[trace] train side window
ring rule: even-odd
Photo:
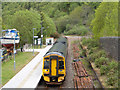
[[[62,42],[64,44],[67,42]]]
[[[64,69],[64,61],[59,61],[59,69]]]
[[[47,61],[44,61],[44,69],[49,69],[49,61],[45,60]]]

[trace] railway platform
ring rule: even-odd
[[[41,78],[42,74],[42,66],[43,62],[41,61],[43,61],[43,57],[48,50],[53,46],[52,45],[48,46],[47,47],[43,49],[35,50],[36,51],[40,53],[30,61],[24,68],[20,71],[10,80],[1,88],[4,90],[4,88],[36,88],[36,87],[38,84]]]

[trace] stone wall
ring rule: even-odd
[[[100,39],[101,47],[112,57],[116,60],[120,61],[120,52],[119,54],[120,50],[120,47],[119,49],[120,45],[120,37],[101,37]]]

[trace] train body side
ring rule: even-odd
[[[42,73],[44,81],[48,84],[60,84],[64,81],[66,74],[66,66],[65,64],[67,63],[65,63],[67,51],[67,39],[62,37],[60,38],[55,42],[53,46],[45,55],[43,59],[43,69]]]

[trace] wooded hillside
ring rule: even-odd
[[[38,35],[40,38],[40,34],[41,22],[43,22],[44,31],[44,35],[51,36],[58,35],[57,33],[62,34],[60,33],[67,35],[82,35],[82,36],[91,34],[94,35],[95,38],[98,38],[102,36],[117,36],[118,34],[118,3],[102,2],[103,3],[97,2],[63,2],[59,3],[55,2],[3,2],[2,5],[2,10],[3,8],[2,15],[3,22],[2,25],[2,29],[15,28],[20,31],[21,40],[23,44],[26,43],[31,43],[32,41],[32,28],[38,28],[38,32],[36,29],[35,31],[35,35]]]

